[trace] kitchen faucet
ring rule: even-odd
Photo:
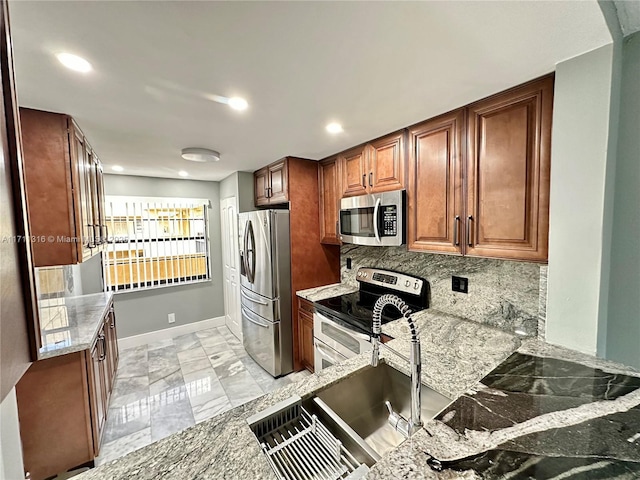
[[[373,310],[373,328],[372,343],[373,347],[371,361],[371,366],[376,367],[379,361],[379,349],[381,345],[402,358],[409,361],[411,368],[411,415],[409,421],[400,414],[394,411],[389,401],[385,401],[389,414],[389,423],[398,431],[406,437],[410,436],[422,427],[421,415],[421,350],[418,331],[411,316],[411,311],[405,302],[400,298],[392,294],[384,294],[376,301]],[[411,347],[409,359],[380,342],[381,328],[381,318],[383,309],[389,305],[394,306],[408,322],[411,334]]]

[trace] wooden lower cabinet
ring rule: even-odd
[[[112,305],[107,314],[103,317],[98,334],[90,349],[66,354],[34,362],[16,386],[25,471],[30,472],[32,480],[42,480],[73,468],[93,461],[99,453],[102,435],[108,412],[108,404],[115,377],[118,360],[115,318]]]
[[[313,331],[313,305],[306,300],[299,298],[298,320],[299,328],[298,327],[299,337],[299,341],[301,353],[301,360],[302,366],[313,373],[314,371],[314,354]]]

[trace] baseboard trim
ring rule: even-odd
[[[118,339],[118,345],[120,349],[126,349],[164,340],[206,329],[223,326],[225,325],[225,317],[221,316],[213,318],[178,326],[168,328],[160,330]]]

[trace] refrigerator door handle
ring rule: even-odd
[[[248,281],[253,284],[255,280],[255,270],[256,260],[255,256],[256,252],[255,245],[255,238],[253,230],[253,226],[251,220],[248,220],[246,225],[245,232],[245,237],[244,241],[245,247],[245,257],[247,277]],[[249,248],[249,243],[251,243],[251,248]]]
[[[248,300],[254,303],[265,306],[266,306],[270,305],[266,302],[255,299],[247,294],[244,290],[241,290],[241,295]]]
[[[261,322],[255,318],[252,318],[251,313],[251,312],[246,309],[247,308],[242,307],[242,311],[245,315],[245,318],[250,322],[258,326],[265,328],[269,328],[270,324],[266,322],[265,323]]]

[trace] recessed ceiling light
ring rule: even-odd
[[[178,175],[182,177],[187,177],[189,175],[187,171],[182,170],[178,172]]]
[[[233,97],[228,99],[228,105],[232,108],[239,111],[246,110],[248,107],[248,103],[245,99],[238,97]]]
[[[117,172],[121,172],[125,169],[123,167],[118,165],[115,165],[111,167],[112,170]]]
[[[56,55],[58,60],[66,67],[77,72],[86,73],[92,70],[92,66],[88,61],[83,58],[73,54],[67,53],[60,53]]]
[[[334,134],[339,133],[343,131],[343,128],[341,124],[335,122],[331,122],[333,123],[330,123],[325,127],[328,132]]]
[[[197,162],[209,162],[213,161],[216,162],[220,160],[220,156],[219,152],[213,150],[202,148],[197,148],[191,147],[182,149],[181,154],[182,158],[186,160]]]

